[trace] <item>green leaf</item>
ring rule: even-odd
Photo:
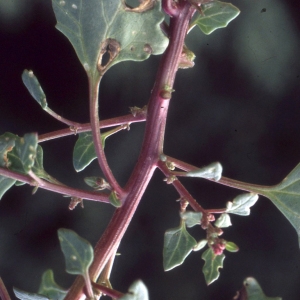
[[[207,245],[207,241],[206,239],[202,239],[202,241],[201,239],[193,249],[193,251],[198,251],[202,249]]]
[[[219,272],[219,268],[223,268],[223,263],[225,256],[224,254],[219,255],[215,255],[213,252],[211,248],[209,248],[203,253],[201,257],[205,262],[205,263],[202,270],[204,274],[206,282],[208,285],[217,280],[220,274]]]
[[[0,167],[7,167],[9,166],[8,161],[7,154],[14,148],[15,144],[16,136],[8,132],[0,136]]]
[[[50,300],[49,298],[42,295],[31,293],[26,292],[14,287],[13,290],[15,294],[15,295],[18,299],[25,300]]]
[[[16,181],[16,180],[2,176],[0,174],[0,199],[1,201],[2,197],[8,189],[12,187]]]
[[[109,196],[109,200],[111,204],[117,208],[121,207],[122,205],[122,203],[115,192],[116,191],[112,191]]]
[[[188,233],[186,229],[185,222],[182,221],[180,226],[172,229],[170,229],[165,232],[164,241],[163,256],[163,260],[164,270],[166,271],[170,270],[183,263],[185,259],[197,244],[196,240]]]
[[[227,240],[225,247],[226,250],[230,252],[236,252],[240,249],[239,248],[235,243],[232,242],[228,242]]]
[[[85,183],[91,187],[96,190],[100,190],[109,189],[112,187],[110,185],[104,178],[100,177],[93,176],[89,177],[85,177],[84,179]]]
[[[97,70],[97,64],[101,64],[102,57],[106,51],[111,55],[112,61],[109,62],[109,67],[121,61],[130,60],[141,61],[147,59],[152,54],[159,54],[163,53],[167,46],[168,40],[162,32],[160,28],[160,24],[164,19],[164,15],[161,11],[161,1],[155,1],[153,8],[141,13],[133,12],[125,6],[125,1],[117,0],[103,1],[105,0],[91,0],[87,1],[77,0],[52,0],[53,7],[57,22],[56,26],[69,40],[72,44],[82,64],[89,75],[94,74]]]
[[[137,280],[132,284],[131,285],[128,290],[129,293],[126,294],[120,298],[118,299],[121,300],[147,300],[149,299],[147,287],[145,285],[141,280]]]
[[[16,140],[15,141],[15,146],[7,155],[9,162],[9,169],[18,172],[27,174],[33,166],[35,161],[36,154],[38,138],[36,133],[28,133],[30,134],[25,134],[23,138],[21,137],[15,136]]]
[[[76,171],[78,172],[84,170],[97,156],[95,150],[92,134],[93,133],[87,132],[82,133],[78,134],[78,139],[75,145],[73,152],[73,165]]]
[[[250,214],[250,207],[254,205],[258,199],[258,195],[253,193],[249,193],[245,194],[241,194],[234,198],[233,202],[227,202],[226,207],[227,207],[226,212],[243,216],[246,216]]]
[[[53,272],[50,268],[49,270],[45,271],[42,276],[42,280],[39,289],[38,293],[42,295],[44,295],[50,298],[51,299],[59,300],[63,300],[67,293],[67,291],[63,289],[55,282]]]
[[[182,213],[180,213],[180,215],[181,219],[185,221],[186,225],[188,228],[192,227],[196,225],[200,225],[201,224],[202,214],[201,212],[186,211]]]
[[[299,244],[300,246],[300,164],[298,164],[282,182],[277,185],[267,188],[257,189],[258,193],[270,199],[273,203],[289,221],[295,229],[298,235]]]
[[[22,79],[24,84],[32,96],[41,106],[44,110],[47,108],[47,104],[46,97],[37,78],[33,73],[33,71],[24,70],[22,75]]]
[[[85,276],[88,271],[88,269],[92,262],[94,257],[93,249],[90,243],[78,235],[74,231],[67,229],[58,229],[58,235],[60,243],[61,248],[65,258],[66,264],[66,271],[70,274],[76,274]]]
[[[220,228],[224,228],[228,227],[232,225],[231,223],[230,216],[226,213],[222,213],[224,214],[221,214],[219,218],[218,218],[214,224],[215,226]]]
[[[201,5],[202,11],[203,14],[199,14],[197,18],[193,22],[190,26],[191,29],[196,25],[198,25],[200,29],[204,34],[208,35],[217,29],[226,27],[229,23],[239,15],[240,11],[239,9],[230,3],[227,3],[219,1],[214,1],[209,3]]]
[[[212,179],[216,181],[220,180],[220,179],[222,175],[222,167],[220,163],[219,162],[215,162],[205,167],[191,171],[185,173],[185,176],[190,177],[197,177],[209,179]]]
[[[244,282],[244,286],[240,292],[240,294],[244,295],[245,293],[245,300],[282,300],[282,298],[278,297],[267,297],[264,293],[257,281],[253,278],[251,277],[247,277]]]

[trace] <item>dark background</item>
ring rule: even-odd
[[[300,39],[300,10],[298,1],[260,0],[247,1],[243,0],[232,3],[241,8],[241,14],[225,29],[220,29],[207,37],[195,28],[187,38],[187,44],[196,54],[196,67],[188,70],[179,70],[169,114],[165,143],[165,153],[200,167],[219,160],[227,177],[259,184],[272,185],[282,180],[300,161]],[[166,230],[179,225],[177,194],[172,187],[165,184],[161,173],[157,170],[121,244],[111,278],[113,287],[125,292],[134,279],[140,278],[147,284],[151,299],[202,299],[232,299],[246,277],[253,276],[259,281],[268,296],[282,296],[284,300],[298,300],[300,294],[299,279],[300,255],[296,232],[285,218],[268,199],[262,197],[252,209],[250,217],[232,216],[233,226],[225,230],[223,237],[239,245],[240,252],[227,254],[219,280],[207,287],[202,272],[201,252],[192,253],[180,267],[165,273],[162,266],[163,235]],[[36,131],[40,134],[63,128],[62,124],[48,116],[31,97],[22,84],[21,75],[25,68],[33,70],[45,91],[50,108],[68,119],[80,122],[88,122],[88,104],[87,79],[74,51],[66,38],[54,28],[55,22],[50,0],[0,0],[0,134],[8,131],[20,135]],[[85,201],[83,209],[68,210],[68,199],[50,192],[39,190],[33,197],[29,186],[11,188],[0,201],[0,274],[12,296],[12,286],[31,292],[37,292],[42,272],[52,267],[57,282],[65,288],[71,285],[74,276],[66,274],[64,261],[57,238],[57,229],[63,227],[72,229],[95,245],[115,209],[108,205]],[[142,63],[126,62],[113,67],[106,75],[101,85],[101,119],[127,114],[130,106],[144,106],[149,97],[160,57],[153,57]],[[44,143],[44,167],[50,174],[70,186],[87,188],[83,182],[84,176],[101,175],[96,162],[77,175],[72,166],[72,149],[77,137],[72,136],[64,139]],[[144,125],[136,124],[127,132],[120,132],[105,143],[109,162],[119,182],[125,183],[136,161],[142,140]],[[181,180],[204,208],[218,208],[242,192],[198,179]],[[194,227],[191,233],[199,240],[205,233]]]

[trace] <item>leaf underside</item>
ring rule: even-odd
[[[141,280],[137,280],[132,284],[131,285],[128,290],[130,292],[118,299],[121,300],[147,300],[149,299],[147,287],[145,285]]]
[[[30,293],[26,292],[14,287],[13,290],[15,295],[18,299],[25,300],[51,300],[48,297],[41,295],[33,293]]]

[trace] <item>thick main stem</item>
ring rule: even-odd
[[[161,94],[165,87],[172,88],[174,81],[186,34],[189,22],[195,10],[188,3],[183,1],[178,9],[178,14],[170,22],[170,26],[169,37],[170,41],[167,49],[162,58],[156,78],[155,84],[149,101],[145,133],[145,135],[139,159],[131,176],[125,187],[125,191],[126,195],[123,200],[123,206],[116,210],[109,224],[104,233],[95,247],[94,257],[94,261],[90,268],[90,276],[93,281],[97,278],[124,235],[149,182],[156,167],[159,157],[163,149],[163,143],[167,113],[170,100],[162,97]],[[84,282],[82,278],[78,277],[71,288],[65,300],[76,300],[81,299]]]

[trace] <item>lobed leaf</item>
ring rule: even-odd
[[[223,268],[223,263],[225,256],[224,254],[219,255],[215,255],[212,250],[213,249],[209,248],[203,253],[201,257],[205,262],[204,266],[203,266],[202,270],[204,274],[206,282],[208,285],[217,280],[220,274],[219,272],[219,268]]]
[[[163,260],[164,270],[166,271],[170,270],[183,263],[185,259],[197,244],[196,240],[188,233],[186,229],[185,223],[186,222],[182,221],[180,226],[172,229],[170,229],[165,232],[164,241],[163,256]]]
[[[229,23],[239,15],[240,11],[239,9],[230,3],[227,3],[219,1],[215,1],[208,3],[201,5],[202,9],[202,14],[199,14],[197,18],[193,21],[189,28],[193,28],[196,24],[204,34],[208,35],[217,29],[226,27]]]
[[[212,179],[216,181],[220,180],[220,179],[222,175],[222,167],[220,163],[219,162],[215,162],[205,167],[191,171],[190,171],[184,174],[188,177],[197,177],[209,179]]]
[[[42,280],[39,289],[38,293],[42,295],[44,295],[50,298],[51,299],[59,300],[63,300],[67,293],[67,291],[63,289],[55,282],[53,272],[50,268],[49,270],[45,271],[42,276]]]
[[[218,218],[214,224],[215,226],[220,228],[224,228],[228,227],[232,225],[230,217],[227,213],[222,213],[224,214],[221,214],[219,218]]]
[[[141,280],[137,280],[132,284],[131,285],[128,290],[129,293],[126,294],[120,298],[118,299],[121,300],[147,300],[149,299],[147,287],[145,285]]]
[[[180,213],[180,215],[181,219],[185,221],[187,227],[192,227],[196,225],[200,225],[201,224],[202,214],[201,212],[186,211],[182,213]]]
[[[258,195],[253,193],[248,193],[244,194],[241,194],[234,198],[233,202],[227,202],[226,207],[227,207],[226,212],[244,216],[246,216],[250,214],[250,207],[254,205],[258,199]]]
[[[66,264],[66,271],[71,274],[81,275],[85,276],[93,260],[94,256],[93,248],[89,242],[82,238],[73,231],[68,229],[58,229],[58,235],[60,243],[61,248],[65,258]]]
[[[78,172],[84,170],[97,156],[95,150],[92,134],[93,133],[87,132],[82,133],[78,134],[78,139],[75,145],[73,152],[73,165],[76,171]]]
[[[45,296],[33,293],[30,293],[26,292],[14,287],[13,290],[15,295],[18,299],[25,300],[50,300],[50,298],[46,297]]]
[[[161,1],[155,1],[154,7],[150,8],[142,13],[130,11],[125,5],[125,1],[117,0],[103,1],[105,0],[91,0],[87,1],[79,0],[52,0],[52,4],[57,21],[56,27],[67,37],[72,44],[80,61],[89,75],[95,74],[97,70],[97,65],[101,65],[102,54],[108,51],[113,57],[113,61],[108,65],[111,66],[121,61],[130,60],[141,61],[147,59],[152,54],[159,54],[163,53],[167,46],[168,40],[159,27],[164,18],[164,14],[161,11]]]
[[[282,298],[278,297],[267,297],[264,293],[257,281],[253,278],[251,277],[249,277],[244,280],[244,287],[239,291],[239,295],[243,295],[245,300],[282,300]]]
[[[29,92],[32,96],[41,106],[44,110],[47,108],[47,103],[45,94],[37,78],[33,73],[33,71],[24,70],[22,74],[22,80]]]

